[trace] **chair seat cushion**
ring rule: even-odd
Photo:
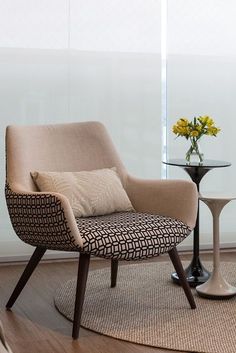
[[[109,215],[84,218],[76,218],[77,225],[84,242],[82,253],[88,253],[99,257],[116,259],[131,260],[149,258],[169,251],[183,240],[190,234],[191,230],[186,224],[178,220],[162,216],[144,213],[128,212],[120,212]]]

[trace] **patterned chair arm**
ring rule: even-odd
[[[83,246],[83,241],[80,235],[70,204],[66,197],[60,194],[56,193],[28,192],[12,189],[9,184],[6,184],[5,191],[7,206],[13,228],[20,239],[31,245],[45,247],[48,249],[68,251],[79,251]]]

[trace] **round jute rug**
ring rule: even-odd
[[[110,268],[89,271],[89,274],[82,317],[82,326],[105,335],[141,344],[176,350],[195,352],[216,353],[236,353],[236,297],[226,300],[212,300],[199,298],[193,288],[193,291],[197,306],[197,310],[191,310],[181,287],[173,284],[170,279],[170,274],[173,270],[171,263],[164,262],[147,263],[143,262],[132,265],[119,266],[117,284],[117,288],[110,288]],[[72,279],[57,290],[55,297],[55,305],[62,314],[72,321],[73,315],[76,279]],[[236,263],[221,263],[222,271],[225,277],[231,284],[236,285]],[[211,269],[211,265],[206,263],[206,268]]]

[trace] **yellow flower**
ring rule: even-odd
[[[179,133],[178,130],[178,126],[177,125],[173,125],[172,129],[173,133],[178,134]]]
[[[194,127],[196,131],[197,130],[200,134],[202,130],[202,125],[197,125]]]
[[[216,136],[221,130],[221,129],[215,126],[215,122],[214,121],[210,116],[207,115],[196,117],[191,121],[190,122],[187,118],[183,117],[177,120],[177,121],[172,127],[172,132],[178,136],[182,136],[189,140],[190,137],[191,143],[198,141],[203,135],[213,136]]]
[[[195,137],[199,136],[199,131],[195,130],[191,131],[190,135],[193,137]]]
[[[185,136],[190,136],[190,129],[188,125],[187,128],[186,126],[184,130]]]
[[[214,124],[214,123],[213,119],[209,118],[207,121],[206,125],[209,127],[213,126]]]
[[[177,125],[180,126],[184,127],[188,126],[189,122],[188,119],[184,118],[182,118],[177,121]]]
[[[203,124],[208,126],[209,127],[215,124],[214,123],[214,122],[212,118],[206,115],[207,116],[201,116],[199,117],[199,121]]]
[[[186,134],[185,133],[185,128],[181,126],[178,126],[178,133],[182,135]]]
[[[220,129],[214,126],[210,126],[212,127],[208,127],[207,134],[208,135],[212,136],[216,136],[219,131],[220,133]]]
[[[174,133],[178,135],[185,136],[185,135],[187,132],[187,130],[188,128],[184,126],[177,125],[173,125],[172,129],[173,133]]]

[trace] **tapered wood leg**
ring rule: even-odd
[[[117,278],[118,266],[118,260],[116,260],[112,259],[111,262],[111,288],[115,287],[116,285]]]
[[[77,280],[76,296],[75,301],[74,318],[72,335],[73,339],[77,339],[79,336],[80,323],[81,319],[82,312],[84,300],[84,296],[86,288],[87,279],[90,260],[90,255],[88,254],[82,254],[81,252],[79,259],[78,275]]]
[[[42,257],[43,256],[47,249],[41,247],[37,247],[34,252],[29,261],[16,286],[7,304],[6,303],[6,308],[9,309],[13,306],[18,297],[25,286],[30,277],[37,266]]]
[[[191,290],[186,278],[186,275],[181,262],[176,248],[174,248],[168,252],[170,258],[172,262],[177,274],[179,278],[180,283],[182,286],[184,290],[186,296],[190,305],[191,309],[195,309],[197,307],[196,306]]]

